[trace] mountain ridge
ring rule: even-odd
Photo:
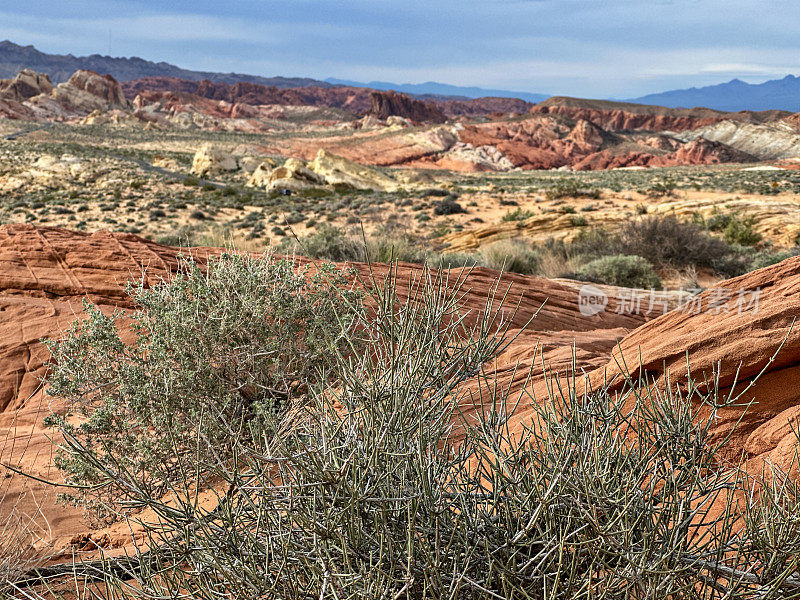
[[[786,75],[785,77],[766,81],[759,84],[750,84],[736,78],[727,82],[708,86],[679,89],[646,95],[628,100],[630,102],[678,108],[703,107],[719,110],[728,111],[780,109],[795,112],[800,111],[800,76]]]
[[[537,103],[552,96],[549,94],[545,94],[494,89],[490,89],[474,86],[459,86],[430,81],[417,84],[405,83],[401,84],[382,81],[371,81],[367,83],[335,78],[325,78],[325,82],[334,85],[343,85],[353,87],[364,87],[384,91],[393,90],[399,92],[416,96],[460,96],[466,99],[472,99],[486,97],[513,98],[524,100],[528,102]]]
[[[48,74],[54,84],[65,82],[78,70],[91,70],[103,75],[109,74],[119,81],[133,80],[149,76],[175,77],[198,81],[206,79],[216,82],[232,84],[243,82],[287,88],[315,86],[320,87],[332,87],[329,83],[309,78],[291,77],[266,77],[235,73],[221,73],[189,70],[164,62],[149,61],[138,57],[113,57],[94,54],[87,56],[48,54],[40,51],[32,45],[22,46],[8,40],[0,41],[0,78],[12,78],[24,68],[31,68],[38,72]]]

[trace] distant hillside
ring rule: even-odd
[[[111,75],[119,81],[126,81],[148,77],[175,77],[196,81],[207,79],[216,82],[232,84],[243,82],[254,83],[282,88],[292,88],[312,86],[323,87],[331,87],[329,83],[307,78],[263,77],[243,74],[204,72],[187,70],[165,62],[152,62],[137,57],[125,58],[118,58],[94,54],[89,56],[77,57],[71,54],[65,55],[48,54],[41,52],[32,46],[21,46],[7,40],[0,42],[0,78],[12,78],[24,68],[31,68],[38,72],[47,73],[54,83],[65,82],[77,70],[85,69]]]
[[[429,82],[418,84],[400,84],[388,82],[376,81],[365,83],[331,78],[325,80],[328,84],[356,87],[363,87],[386,91],[392,90],[415,96],[459,96],[472,99],[488,97],[515,98],[534,103],[547,99],[550,95],[544,94],[488,89],[477,87],[465,87],[433,82]]]
[[[758,110],[778,109],[794,112],[800,111],[800,77],[787,75],[784,79],[772,80],[759,84],[749,84],[738,79],[734,79],[729,82],[705,87],[669,91],[644,96],[630,101],[643,104],[653,104],[670,107],[706,107],[723,111]]]

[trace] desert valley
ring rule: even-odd
[[[800,226],[800,111],[683,108],[558,96],[541,100],[420,94],[308,81],[215,80],[172,74],[121,78],[87,69],[45,72],[23,64],[0,87],[0,596],[24,598],[800,598]]]

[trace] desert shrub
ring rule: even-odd
[[[528,210],[524,210],[521,208],[517,208],[504,214],[501,219],[502,222],[514,222],[523,221],[535,215],[532,211]]]
[[[654,198],[659,198],[667,196],[674,196],[677,185],[675,181],[671,178],[666,178],[663,180],[654,182],[646,191],[648,196]]]
[[[704,218],[698,214],[694,215],[693,222],[711,231],[720,233],[729,244],[736,244],[744,246],[752,246],[757,244],[762,240],[762,236],[754,230],[754,225],[756,224],[755,217],[751,215],[743,216],[736,212],[722,212],[716,209],[708,218]]]
[[[800,584],[800,547],[797,485],[775,468],[761,494],[753,493],[748,477],[718,458],[728,438],[714,438],[719,411],[748,402],[742,393],[717,390],[713,376],[699,384],[657,387],[640,367],[611,383],[589,390],[575,375],[558,380],[546,404],[523,393],[513,396],[480,368],[510,343],[508,330],[499,323],[491,293],[484,310],[470,316],[458,307],[463,281],[451,282],[426,272],[400,297],[395,279],[367,282],[369,312],[360,313],[359,325],[342,332],[364,352],[332,351],[332,386],[312,389],[302,409],[282,415],[280,424],[241,440],[235,461],[219,460],[215,454],[197,454],[196,471],[215,473],[218,493],[199,503],[200,491],[190,486],[175,487],[167,500],[135,486],[115,454],[93,467],[128,493],[129,501],[156,514],[136,567],[121,575],[112,573],[113,559],[105,562],[106,582],[120,598],[304,598],[503,599],[664,598],[735,599],[796,597]],[[523,405],[528,418],[519,421],[516,406]]]
[[[588,226],[588,222],[587,218],[581,215],[573,215],[570,219],[572,226],[577,227],[584,227]]]
[[[728,243],[749,246],[753,246],[762,241],[762,235],[754,230],[755,219],[752,215],[747,217],[741,217],[736,215],[728,224],[723,231],[724,238]]]
[[[115,458],[141,489],[157,495],[188,478],[199,453],[213,452],[223,459],[229,459],[238,439],[248,437],[251,421],[285,409],[299,393],[319,381],[333,346],[341,343],[341,319],[349,319],[360,296],[348,287],[342,273],[328,264],[296,270],[291,262],[266,255],[257,258],[226,254],[210,260],[204,270],[190,259],[182,259],[180,272],[170,279],[148,289],[143,281],[127,289],[136,311],[106,315],[93,305],[85,302],[86,319],[76,322],[61,340],[47,342],[53,358],[48,394],[67,402],[67,414],[52,414],[47,421],[84,449],[83,453],[61,447],[55,461],[71,484],[85,486],[71,498],[88,504],[100,518],[120,491],[97,474],[92,464]],[[118,328],[130,329],[133,343],[124,344]],[[82,419],[75,424],[72,414]]]
[[[781,262],[789,258],[800,255],[800,248],[797,247],[782,251],[772,251],[766,250],[756,253],[749,266],[749,270],[755,270]]]
[[[472,267],[480,264],[479,256],[474,254],[462,253],[447,253],[441,254],[431,253],[428,257],[426,263],[430,268],[437,269],[446,269],[468,267]]]
[[[649,289],[661,287],[661,282],[650,263],[645,259],[639,256],[622,255],[607,256],[590,261],[579,269],[578,274],[591,280],[624,287]]]
[[[434,208],[433,209],[435,215],[450,215],[464,213],[468,211],[452,198],[447,198],[433,203]]]
[[[568,246],[560,242],[560,250],[562,253],[585,257],[589,259],[598,258],[604,256],[620,254],[622,251],[622,246],[618,234],[615,234],[603,228],[589,228],[581,230]],[[558,243],[553,241],[551,244]]]
[[[366,251],[368,259],[372,262],[390,263],[396,261],[424,264],[428,256],[428,252],[418,243],[406,236],[400,236],[378,235],[368,239],[366,245]]]
[[[512,239],[495,242],[482,248],[480,253],[482,265],[494,269],[523,274],[532,274],[536,273],[540,264],[540,259],[537,252],[522,240]]]
[[[548,200],[555,200],[563,198],[581,198],[599,199],[601,196],[601,190],[590,186],[583,186],[578,179],[570,178],[568,179],[561,179],[553,186],[545,191],[545,195]]]
[[[647,217],[628,222],[619,232],[619,253],[641,256],[656,265],[669,265],[677,267],[693,265],[701,267],[715,268],[718,262],[732,251],[727,243],[709,234],[696,224],[682,222],[672,215]]]
[[[366,259],[366,254],[363,241],[350,237],[343,229],[327,224],[322,224],[311,234],[301,238],[297,241],[292,238],[287,238],[280,243],[279,250],[286,253],[295,253],[311,258],[318,258],[341,262],[347,261],[362,262]]]

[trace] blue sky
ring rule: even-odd
[[[588,97],[631,97],[673,88],[714,84],[737,77],[754,83],[800,72],[800,2],[780,0],[235,0],[158,1],[154,0],[36,0],[29,2],[0,0],[0,37],[54,53],[132,55],[194,69],[257,74],[419,83],[430,80],[446,83]]]

